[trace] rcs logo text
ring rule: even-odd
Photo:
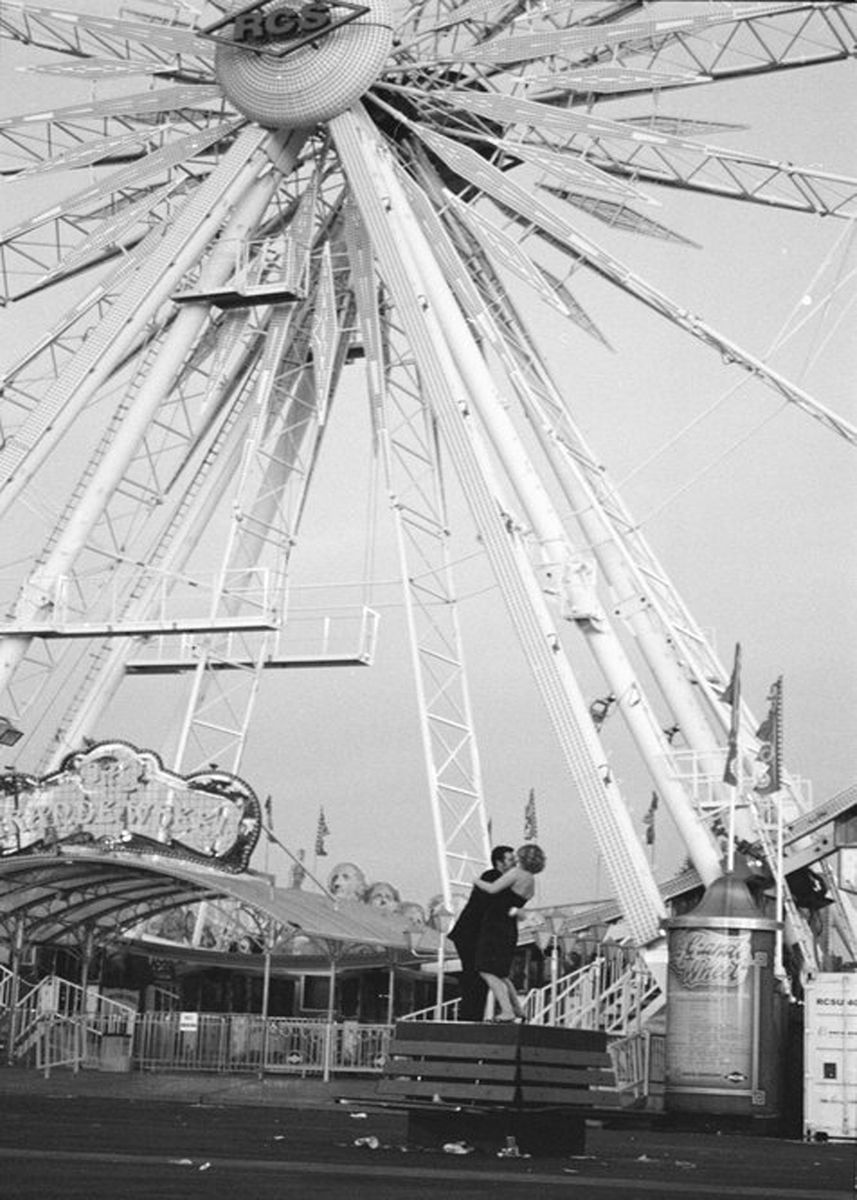
[[[232,34],[233,42],[244,45],[262,44],[273,41],[287,41],[323,30],[329,27],[332,21],[331,6],[321,0],[312,0],[299,9],[279,8],[266,13],[259,10],[245,11],[235,16]]]

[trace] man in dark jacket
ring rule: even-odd
[[[488,987],[475,968],[476,951],[483,914],[494,898],[474,886],[468,899],[449,935],[461,961],[459,1020],[468,1021],[483,1021]],[[513,847],[502,845],[494,848],[491,853],[492,868],[483,872],[480,878],[490,883],[516,864]]]

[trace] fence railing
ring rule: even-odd
[[[143,1013],[120,1027],[112,1017],[44,1012],[34,1018],[20,1060],[48,1074],[53,1068],[82,1067],[113,1071],[257,1072],[329,1079],[334,1074],[375,1074],[381,1071],[392,1033],[390,1025],[366,1025],[351,1021],[331,1022],[300,1018],[267,1018],[254,1014]]]
[[[625,1037],[611,1040],[608,1047],[616,1079],[616,1087],[619,1094],[631,1100],[645,1100],[647,1109],[662,1107],[665,1088],[666,1069],[665,1034],[644,1030]]]
[[[381,1074],[394,1028],[386,1024],[363,1025],[353,1021],[328,1022],[304,1018],[267,1018],[254,1014],[146,1013],[120,1024],[114,1016],[42,1012],[33,1019],[19,1061],[49,1075],[54,1068],[89,1069],[118,1072],[144,1071],[278,1074],[329,1081],[333,1076]],[[646,1030],[623,1038],[611,1039],[608,1046],[616,1077],[616,1090],[629,1101],[658,1102],[664,1091],[664,1036]]]

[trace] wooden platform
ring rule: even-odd
[[[514,1024],[401,1022],[396,1027],[378,1093],[378,1098],[399,1103],[409,1112],[409,1135],[417,1140],[463,1140],[501,1145],[510,1136],[524,1153],[579,1152],[585,1145],[585,1118],[605,1109],[618,1109],[619,1103],[604,1033]]]

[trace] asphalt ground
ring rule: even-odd
[[[355,1090],[345,1102],[334,1092],[296,1086],[285,1089],[220,1087],[208,1079],[198,1088],[184,1078],[180,1095],[154,1096],[152,1080],[118,1087],[109,1080],[56,1075],[48,1082],[33,1076],[28,1087],[0,1070],[0,1199],[5,1200],[203,1200],[290,1200],[299,1197],[385,1200],[389,1197],[440,1200],[551,1200],[561,1197],[607,1200],[688,1200],[692,1197],[750,1200],[855,1200],[855,1146],[847,1143],[807,1143],[727,1132],[668,1128],[662,1123],[647,1127],[610,1127],[590,1123],[581,1152],[518,1158],[498,1156],[503,1146],[484,1144],[463,1154],[449,1152],[440,1141],[410,1139],[406,1114],[365,1104]]]

